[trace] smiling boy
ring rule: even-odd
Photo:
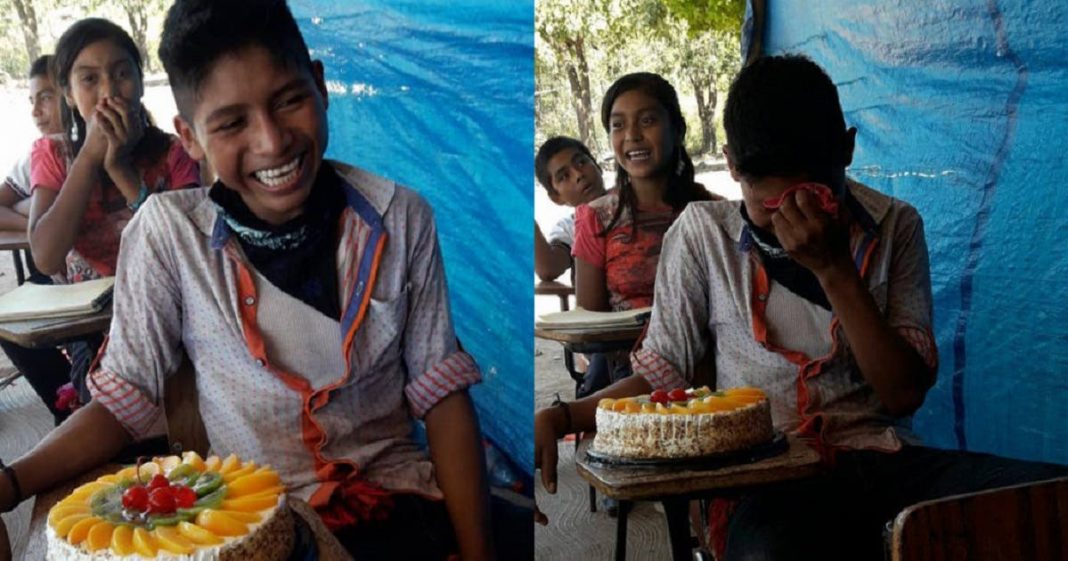
[[[147,436],[161,415],[163,381],[187,353],[196,369],[201,413],[214,450],[272,464],[283,477],[291,496],[308,501],[347,549],[363,559],[441,560],[459,552],[466,561],[493,558],[487,512],[488,497],[477,418],[465,388],[481,379],[476,363],[460,349],[452,328],[443,269],[431,210],[415,192],[359,169],[322,159],[328,143],[327,98],[322,63],[312,61],[291,13],[282,0],[236,1],[179,0],[169,11],[160,50],[180,112],[174,123],[189,154],[207,160],[220,178],[212,187],[151,197],[124,232],[110,340],[92,377],[93,402],[15,466],[24,491],[32,494],[112,457],[128,439]],[[411,437],[415,419],[425,419],[430,459]],[[12,487],[0,478],[0,507],[12,507]],[[61,453],[72,460],[51,462]]]

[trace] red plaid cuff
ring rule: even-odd
[[[149,432],[163,411],[162,407],[156,405],[150,400],[136,387],[121,377],[107,370],[99,369],[90,374],[87,381],[93,400],[100,402],[126,429],[136,441],[149,435]]]
[[[643,348],[631,354],[632,373],[643,376],[647,380],[654,390],[663,390],[668,391],[678,388],[685,388],[689,386],[689,382],[682,376],[672,364],[653,351]]]
[[[417,418],[421,418],[440,401],[453,392],[464,389],[481,381],[481,376],[478,366],[469,354],[462,352],[456,352],[430,368],[421,376],[411,381],[404,389],[413,415]]]
[[[930,330],[921,329],[912,327],[900,327],[896,330],[906,341],[910,345],[917,351],[931,372],[937,371],[938,366],[938,353],[937,348]]]

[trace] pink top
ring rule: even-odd
[[[626,211],[605,237],[600,235],[612,218],[619,201],[615,190],[576,209],[576,217],[573,255],[605,271],[606,284],[609,294],[609,304],[612,310],[623,310],[652,306],[654,281],[664,235],[678,215],[669,207],[639,209],[636,236],[632,239],[632,218]]]
[[[122,231],[133,215],[124,196],[114,187],[105,187],[101,182],[94,186],[73,247],[66,260],[67,267],[66,278],[68,282],[77,282],[115,274]],[[142,171],[142,178],[151,193],[193,186],[199,183],[199,165],[184,150],[176,137],[172,137],[172,143],[165,159]],[[72,158],[68,157],[65,140],[44,137],[35,141],[32,149],[30,179],[31,191],[40,188],[57,192],[62,189]]]

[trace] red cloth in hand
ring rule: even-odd
[[[838,217],[838,202],[830,188],[825,185],[811,182],[794,185],[785,190],[779,197],[769,198],[763,201],[764,208],[770,210],[776,210],[791,196],[796,192],[803,190],[810,192],[816,197],[819,208],[836,218]]]

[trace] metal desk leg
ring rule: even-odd
[[[565,367],[568,371],[569,374],[576,384],[576,399],[577,397],[577,393],[584,379],[584,373],[578,372],[575,365],[574,353],[566,345],[564,348],[564,357]]]
[[[619,511],[617,519],[617,526],[615,550],[615,561],[626,561],[626,556],[627,526],[630,508],[625,508],[630,506],[628,501],[619,501]]]
[[[23,258],[27,272],[27,277],[31,277],[39,273],[34,263],[32,254],[29,248],[28,249],[23,250]]]
[[[685,499],[670,499],[662,501],[667,522],[673,561],[693,561],[693,541],[689,525],[688,508],[689,501]]]
[[[576,371],[575,366],[574,353],[565,346],[564,356],[565,366],[576,384],[575,391],[575,397],[578,398],[578,393],[581,387],[582,381],[582,375]],[[591,485],[589,485],[589,506],[590,512],[597,512],[597,500],[596,489]],[[580,435],[576,433],[575,446],[576,455],[579,447]]]
[[[14,262],[16,273],[16,279],[18,285],[22,285],[25,281],[25,273],[23,267],[21,256],[19,250],[16,249],[11,251]]]

